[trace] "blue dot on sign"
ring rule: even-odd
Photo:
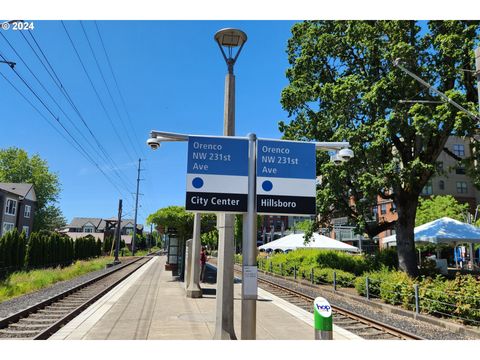
[[[198,177],[197,177],[193,179],[192,182],[193,187],[197,189],[201,188],[204,184],[204,183],[203,179],[202,179]]]
[[[267,180],[262,183],[262,189],[265,191],[271,191],[273,187],[273,185],[271,181]]]

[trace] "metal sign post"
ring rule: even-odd
[[[257,216],[255,200],[256,200],[255,182],[256,176],[255,172],[256,164],[256,134],[249,134],[249,156],[248,189],[248,211],[246,217],[247,222],[246,231],[243,235],[242,258],[242,300],[241,323],[241,340],[252,340],[256,339],[256,312],[257,290],[257,265],[256,261],[257,253]]]

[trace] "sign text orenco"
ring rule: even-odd
[[[225,137],[212,137],[190,136],[188,146],[187,184],[186,203],[186,210],[202,212],[226,212],[241,213],[247,211],[248,173],[248,139]]]

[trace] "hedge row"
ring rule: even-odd
[[[0,238],[0,268],[11,269],[18,269],[24,266],[25,256],[25,249],[27,240],[24,231],[20,235],[16,228],[13,231],[9,231]]]
[[[41,231],[37,233],[35,232],[30,235],[27,245],[25,263],[26,268],[40,268],[61,265],[65,266],[71,264],[74,258],[74,247],[73,240],[67,237],[45,231]]]
[[[452,317],[460,319],[466,324],[473,324],[480,325],[480,281],[471,275],[460,275],[458,272],[454,280],[448,280],[439,274],[435,278],[423,277],[414,280],[404,273],[397,271],[393,272],[384,269],[380,271],[366,273],[355,280],[355,288],[360,295],[366,295],[366,277],[369,277],[369,295],[380,298],[389,304],[398,305],[410,310],[415,310],[415,299],[414,284],[417,283],[419,288],[419,301],[420,311],[424,313],[446,317]]]
[[[75,260],[81,260],[101,256],[102,254],[102,242],[90,235],[85,237],[76,239],[75,242],[70,238],[66,236],[46,231],[34,232],[29,235],[28,242],[24,232],[20,233],[15,229],[3,235],[0,239],[0,277],[4,276],[8,273],[25,268],[35,268],[54,267],[59,265],[64,266],[70,265]]]
[[[357,275],[362,275],[365,271],[380,269],[383,265],[396,270],[398,260],[395,250],[386,250],[379,253],[374,256],[364,255],[353,255],[338,251],[313,249],[298,249],[287,254],[283,253],[276,254],[266,259],[259,258],[260,261],[266,261],[266,267],[270,269],[270,263],[272,263],[272,267],[279,267],[281,263],[285,269],[294,269],[307,268],[309,272],[313,268],[328,268],[340,270]]]
[[[345,287],[355,286],[358,294],[366,296],[366,278],[369,278],[369,296],[379,298],[392,305],[399,305],[410,310],[415,310],[415,296],[414,283],[419,285],[419,304],[421,312],[433,315],[447,317],[455,317],[467,324],[480,325],[480,280],[471,275],[458,275],[452,280],[448,280],[440,275],[432,277],[423,276],[417,279],[410,278],[406,273],[395,270],[395,258],[391,251],[378,253],[375,257],[352,255],[331,251],[306,249],[293,251],[287,254],[276,254],[268,258],[258,257],[258,265],[260,269],[284,276],[293,276],[295,268],[298,277],[310,280],[313,268],[313,283],[333,283],[333,272],[336,272],[336,284]],[[372,269],[379,268],[381,270],[365,271],[368,265]],[[235,261],[241,262],[241,256],[236,255]]]
[[[98,257],[102,255],[102,243],[99,238],[97,242],[92,235],[87,235],[87,236],[76,239],[74,243],[74,260],[83,260],[95,257]]]

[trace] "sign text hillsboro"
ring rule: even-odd
[[[247,211],[248,175],[248,139],[243,139],[228,137],[214,137],[190,136],[188,146],[187,184],[186,201],[186,210],[202,212],[224,212],[241,213]]]
[[[256,181],[257,197],[257,212],[265,214],[315,215],[316,183],[316,151],[314,143],[287,141],[263,140],[259,139],[257,145],[257,177]]]

